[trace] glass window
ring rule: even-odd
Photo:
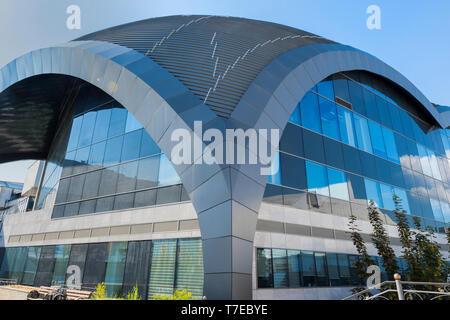
[[[434,217],[435,220],[442,222],[444,222],[444,219],[440,203],[438,200],[431,198],[430,197],[430,201]]]
[[[90,214],[95,212],[96,200],[87,200],[89,201],[84,201],[80,203],[79,213],[77,214],[81,215],[86,214]]]
[[[128,192],[136,189],[136,180],[138,167],[138,163],[137,161],[133,161],[133,162],[126,163],[119,166],[118,178],[117,189],[117,193]]]
[[[448,203],[443,201],[440,202],[441,205],[443,217],[445,223],[450,223],[450,208]]]
[[[151,158],[140,159],[139,162],[137,176],[137,181],[136,188],[137,190],[142,189],[149,188],[157,186],[159,169],[160,156],[149,157]]]
[[[396,145],[396,140],[394,137],[394,133],[391,131],[383,127],[382,130],[384,140],[384,144],[386,148],[387,158],[388,159],[394,162],[399,163],[400,163]]]
[[[385,126],[391,129],[395,129],[392,125],[389,108],[389,103],[385,100],[381,98],[377,98],[376,101],[379,113],[380,119],[380,123]]]
[[[201,299],[203,295],[203,277],[204,271],[203,264],[202,243],[202,239],[179,239],[178,243],[177,264],[175,289],[180,290],[186,289],[191,292],[194,297]]]
[[[134,193],[127,193],[129,194],[124,194],[116,195],[114,199],[114,205],[113,210],[122,210],[130,208],[133,208],[134,200]]]
[[[289,274],[288,279],[289,277],[289,287],[292,288],[297,288],[301,286],[301,272],[300,255],[300,251],[294,250],[287,250],[288,260]]]
[[[179,202],[181,197],[181,185],[173,185],[175,186],[171,186],[157,189],[156,204],[157,205],[168,203]]]
[[[335,97],[334,93],[333,82],[330,80],[325,80],[327,81],[322,81],[317,84],[317,91],[320,95],[329,99],[332,101],[334,101]]]
[[[316,132],[321,133],[321,125],[319,108],[317,95],[311,92],[307,92],[302,100],[300,104],[300,114],[302,122],[302,126]]]
[[[102,171],[95,171],[87,174],[86,175],[85,183],[83,188],[82,199],[86,199],[96,197],[98,194],[98,192],[100,181]]]
[[[134,131],[125,135],[124,138],[123,146],[122,151],[121,161],[126,161],[136,159],[139,157],[140,150],[139,150],[141,143],[142,131],[138,130],[140,131]]]
[[[123,141],[123,136],[119,136],[119,137],[114,138],[107,141],[105,150],[104,161],[103,163],[105,167],[106,166],[118,163],[120,160],[121,153]]]
[[[111,109],[105,109],[97,111],[97,117],[95,125],[95,129],[93,133],[93,137],[92,142],[94,143],[103,140],[107,138],[111,115]]]
[[[152,189],[146,191],[136,192],[134,205],[135,207],[139,207],[152,206],[156,204],[156,201],[157,189]]]
[[[370,136],[368,127],[368,123],[366,119],[355,114],[354,117],[355,125],[355,129],[357,138],[358,148],[365,151],[369,153],[373,153],[372,148]]]
[[[356,142],[355,133],[353,125],[353,113],[345,108],[338,105],[337,106],[337,114],[339,125],[341,141],[354,147],[356,147]]]
[[[328,180],[330,192],[330,196],[334,198],[345,200],[349,200],[348,188],[347,185],[346,174],[342,171],[330,168],[327,168],[328,176]]]
[[[75,176],[69,179],[71,180],[68,194],[67,199],[67,201],[73,201],[80,200],[81,198],[82,193],[84,185],[85,177],[85,175],[78,175],[80,176]]]
[[[360,152],[356,149],[352,147],[346,145],[342,145],[343,154],[344,158],[345,169],[350,172],[357,174],[362,174],[362,169],[360,156]]]
[[[145,129],[142,129],[143,133],[142,134],[142,138],[140,150],[140,157],[144,157],[161,153],[161,150],[150,136]]]
[[[407,195],[406,191],[402,189],[396,188],[394,188],[394,193],[398,198],[399,201],[402,208],[407,214],[411,214],[411,212]]]
[[[41,247],[29,247],[28,249],[27,256],[27,260],[25,264],[22,280],[22,284],[25,285],[34,285],[34,281],[39,260],[41,251]]]
[[[69,217],[78,215],[79,209],[79,207],[80,203],[78,202],[74,203],[68,204],[65,206],[64,213],[64,217]]]
[[[92,145],[90,149],[90,153],[88,162],[90,167],[90,171],[92,169],[100,168],[102,166],[103,162],[104,154],[105,152],[106,142],[103,142]]]
[[[429,162],[428,153],[426,149],[422,146],[418,144],[417,143],[417,148],[420,159],[421,166],[424,174],[430,176],[432,176],[432,172],[431,167]]]
[[[70,151],[77,148],[83,118],[81,115],[80,117],[78,117],[74,118],[72,125],[70,136],[69,138],[67,150]]]
[[[82,147],[91,144],[92,140],[92,138],[95,126],[96,117],[97,113],[95,112],[87,112],[83,117],[83,122],[81,127],[79,140],[78,143],[78,147]]]
[[[291,154],[303,157],[304,156],[303,149],[303,130],[301,127],[288,123],[285,128],[281,137],[279,147],[280,150]]]
[[[98,199],[96,203],[95,213],[96,212],[102,212],[111,211],[113,210],[114,200],[114,196],[110,197],[107,197]]]
[[[57,284],[65,284],[65,282],[67,267],[70,254],[71,245],[67,244],[63,245],[57,245],[55,249],[55,262],[52,283]]]
[[[378,97],[367,89],[363,89],[363,94],[366,108],[367,116],[368,118],[373,120],[380,123],[380,119],[378,111],[378,107],[376,103],[376,99],[380,97]]]
[[[181,182],[180,179],[173,166],[169,159],[163,154],[161,154],[160,159],[160,164],[158,181],[158,185],[161,186],[177,184]]]
[[[289,284],[288,273],[288,262],[287,257],[286,250],[280,249],[272,249],[273,270],[274,286],[276,288],[287,288]]]
[[[108,243],[107,250],[107,256],[105,278],[106,292],[108,297],[117,297],[123,293],[121,292],[123,280],[125,266],[127,251],[128,242],[114,242],[112,243]]]
[[[427,148],[428,157],[432,173],[432,175],[435,179],[442,180],[437,160],[437,158],[434,152],[428,149]]]
[[[336,140],[340,140],[340,136],[339,131],[337,115],[336,106],[333,102],[319,96],[319,102],[321,118],[322,130],[324,135]]]
[[[305,161],[306,167],[306,172],[308,188],[309,192],[322,195],[329,196],[328,182],[327,177],[326,167],[309,161]]]
[[[350,96],[350,101],[348,101],[352,103],[352,109],[359,113],[363,115],[366,115],[366,110],[365,103],[363,97],[363,88],[358,84],[353,81],[348,81],[348,84]]]
[[[349,85],[347,79],[341,77],[337,75],[336,75],[334,81],[333,79],[333,84],[335,96],[345,100],[345,101],[353,103],[352,97],[350,97],[349,90]]]
[[[375,205],[380,208],[383,208],[383,204],[380,189],[380,187],[378,183],[372,180],[368,179],[364,179],[366,192],[367,196],[367,200],[370,201],[370,200],[374,201]]]
[[[346,254],[337,254],[338,259],[339,269],[340,279],[341,285],[349,285],[350,283],[350,272],[348,259]]]
[[[323,141],[324,137],[320,135],[310,131],[304,129],[303,136],[303,141],[305,158],[316,161],[316,162],[325,163],[325,155]]]
[[[86,147],[86,148],[79,149],[76,151],[75,162],[75,167],[74,165],[73,170],[72,174],[76,174],[85,172],[87,170],[88,158],[89,160],[90,147]]]
[[[328,286],[329,284],[327,270],[325,253],[323,253],[315,252],[314,256],[315,260],[316,271],[317,279],[316,277],[317,282],[317,286]]]
[[[329,281],[331,286],[339,286],[340,282],[339,271],[339,267],[337,257],[338,256],[334,253],[326,253],[326,261],[329,279]]]
[[[280,160],[281,167],[277,174],[271,176],[271,183],[290,187],[303,190],[306,189],[306,181],[305,164],[305,160],[282,153],[278,156],[280,156]]]
[[[125,131],[128,112],[126,109],[122,108],[113,108],[112,111],[110,125],[108,132],[108,137],[112,137],[123,134]]]
[[[380,184],[380,189],[382,197],[383,204],[383,208],[387,209],[392,211],[395,210],[395,205],[393,199],[393,188],[390,186],[384,184]]]
[[[152,252],[149,285],[149,291],[148,298],[152,299],[155,294],[162,294],[169,295],[173,294],[175,278],[175,265],[177,241],[176,239],[171,239],[167,240],[158,240],[152,241]]]
[[[258,288],[273,288],[273,271],[272,266],[271,249],[257,249],[257,274]]]
[[[143,128],[142,126],[133,115],[129,112],[128,112],[125,131],[126,133]]]
[[[335,167],[341,169],[345,169],[345,165],[342,147],[344,145],[343,144],[339,142],[325,137],[323,140],[325,153],[326,163],[330,166]]]
[[[112,167],[102,170],[102,173],[101,180],[99,188],[99,193],[98,191],[99,196],[108,195],[116,193],[116,189],[118,177],[118,174],[119,166],[114,166],[116,167]]]
[[[369,126],[370,136],[372,144],[372,149],[374,154],[378,156],[383,158],[387,158],[381,127],[377,124],[371,121],[369,121]]]
[[[302,251],[301,254],[302,261],[302,265],[303,283],[305,287],[312,287],[316,286],[316,277],[315,279],[316,271],[314,259],[314,253],[310,251]]]
[[[289,122],[299,125],[301,124],[300,119],[300,104],[298,104],[295,108],[291,115],[289,119]]]
[[[350,174],[347,174],[349,190],[350,201],[362,204],[366,205],[365,204],[367,203],[366,198],[367,200],[366,194],[364,180],[362,177]]]
[[[94,287],[104,280],[105,269],[107,257],[107,251],[108,243],[92,243],[88,245],[87,254],[84,267],[83,285],[87,287]]]

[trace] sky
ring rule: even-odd
[[[121,24],[153,17],[183,14],[203,14],[242,17],[279,23],[314,33],[326,38],[364,50],[379,58],[403,74],[414,84],[434,103],[450,106],[450,6],[450,0],[419,1],[399,0],[271,0],[122,0],[1,0],[0,7],[0,67],[19,56],[32,50],[66,42],[92,32]],[[23,182],[26,170],[32,161],[21,161],[0,165],[0,180]],[[81,10],[81,30],[71,30],[66,27],[66,21],[70,15],[65,12],[70,5],[78,5]],[[366,11],[371,4],[380,7],[381,29],[369,30],[365,24],[369,16]]]

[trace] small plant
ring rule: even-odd
[[[138,285],[136,284],[130,292],[128,292],[126,299],[127,300],[140,300],[140,298],[138,292]]]
[[[95,292],[92,294],[91,299],[92,300],[106,300],[107,296],[105,283],[104,282],[97,284]]]
[[[183,290],[175,290],[175,293],[172,295],[156,294],[153,296],[153,300],[198,300],[194,297],[193,297],[191,292],[189,292],[185,289]]]

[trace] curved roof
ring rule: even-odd
[[[66,101],[70,100],[73,87],[82,80],[102,90],[121,103],[142,123],[154,140],[158,142],[169,125],[193,127],[193,120],[203,120],[204,124],[221,128],[238,124],[271,126],[275,124],[282,129],[289,116],[289,111],[301,98],[304,92],[329,75],[342,71],[363,70],[377,74],[391,81],[410,94],[423,108],[424,115],[431,119],[430,124],[446,128],[450,125],[450,113],[437,109],[413,84],[395,70],[371,55],[349,46],[342,45],[300,30],[276,24],[240,18],[209,16],[171,16],[140,21],[100,31],[62,45],[36,50],[21,56],[0,69],[0,163],[21,159],[45,159],[58,126]],[[278,103],[290,106],[283,109]],[[277,99],[272,98],[272,94],[278,94]]]
[[[173,16],[150,19],[127,24],[108,29],[84,36],[76,40],[90,40],[105,41],[131,48],[148,56],[170,72],[176,77],[218,115],[222,117],[228,118],[251,83],[269,62],[279,55],[296,48],[310,44],[334,42],[301,30],[277,24],[242,18],[215,16],[194,16]]]

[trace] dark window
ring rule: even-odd
[[[156,199],[157,189],[154,189],[150,190],[138,192],[137,192],[135,196],[135,201],[134,206],[137,207],[151,206],[156,204]]]
[[[54,268],[55,260],[55,246],[43,246],[41,252],[39,262],[34,281],[34,287],[46,286],[50,286],[52,280]]]
[[[342,145],[343,151],[344,160],[345,168],[346,170],[356,174],[362,174],[362,169],[360,157],[360,152],[356,149],[352,147],[344,145]]]
[[[343,152],[342,149],[342,144],[336,141],[326,138],[325,137],[323,141],[324,143],[325,155],[326,159],[326,163],[331,166],[341,169],[345,169]]]
[[[258,288],[273,288],[273,271],[272,264],[271,249],[257,249],[257,272]]]
[[[126,293],[131,291],[137,283],[138,288],[138,292],[141,298],[142,299],[146,299],[147,295],[151,253],[151,241],[135,241],[128,243],[128,247],[126,259],[125,270],[123,281],[123,292]]]
[[[363,178],[355,175],[349,174],[347,174],[349,189],[350,202],[351,201],[359,204],[366,205],[367,203],[366,198],[367,200],[366,194],[364,180]]]
[[[314,133],[304,129],[303,137],[304,143],[303,142],[304,148],[305,158],[316,161],[321,163],[325,163],[325,156],[324,151],[323,140],[322,136]]]
[[[157,193],[156,202],[157,205],[162,204],[177,202],[179,202],[181,197],[181,185],[174,185],[176,186],[171,186],[157,189]]]
[[[114,210],[121,210],[131,208],[133,208],[134,198],[134,193],[127,193],[129,194],[124,194],[115,196],[114,205]]]
[[[282,137],[280,141],[280,150],[288,153],[303,157],[303,129],[295,125],[288,123],[283,133]]]
[[[306,184],[305,161],[303,160],[286,154],[280,153],[280,165],[283,185],[286,186],[299,189],[306,189]]]
[[[302,263],[303,285],[306,287],[312,287],[316,286],[316,271],[314,257],[314,253],[310,251],[302,251],[301,253]]]
[[[378,179],[378,176],[376,166],[376,157],[374,157],[374,156],[364,152],[360,152],[360,156],[362,165],[362,171],[363,175],[372,179]]]
[[[84,286],[93,287],[104,281],[107,253],[107,247],[108,243],[96,243],[92,244],[89,244],[84,269],[83,284]]]

